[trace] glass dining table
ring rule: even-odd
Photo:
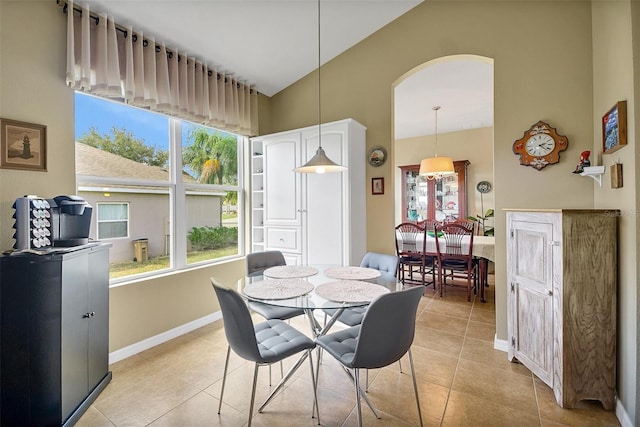
[[[268,268],[262,275],[242,278],[238,282],[238,290],[247,300],[260,302],[280,307],[299,308],[303,310],[310,322],[311,330],[315,337],[323,335],[332,327],[345,309],[366,306],[379,295],[402,289],[403,285],[393,277],[385,276],[378,270],[362,267],[327,265],[289,265]],[[330,309],[333,313],[323,326],[314,315],[314,310]]]

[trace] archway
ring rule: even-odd
[[[405,189],[401,188],[402,183],[400,166],[419,164],[423,158],[433,157],[436,152],[435,124],[433,106],[439,106],[437,122],[437,155],[449,156],[456,160],[468,160],[466,193],[467,215],[481,215],[494,207],[493,192],[482,193],[477,190],[479,182],[493,182],[493,62],[491,58],[473,55],[453,55],[428,61],[410,70],[392,84],[393,92],[392,128],[394,137],[392,143],[392,155],[394,167],[394,180],[395,224],[400,223],[406,216],[403,211],[403,200]]]

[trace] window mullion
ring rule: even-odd
[[[181,121],[171,117],[169,126],[170,132],[170,155],[171,159],[170,163],[172,196],[171,209],[171,218],[175,219],[171,227],[171,246],[174,250],[172,252],[172,265],[177,268],[185,267],[186,263],[186,211],[185,207],[186,201],[185,190],[182,178],[182,152],[181,129]]]

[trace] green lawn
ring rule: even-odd
[[[169,268],[170,256],[161,256],[152,258],[145,262],[132,262],[114,263],[110,265],[110,279],[117,278],[164,269]],[[236,245],[228,247],[212,250],[191,252],[187,254],[187,264],[196,263],[201,261],[233,255],[239,253]]]

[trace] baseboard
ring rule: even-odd
[[[621,427],[634,427],[635,423],[631,419],[619,399],[616,399],[615,414],[621,425]]]
[[[494,335],[494,349],[506,352],[508,352],[508,341],[506,340],[501,340],[497,338],[498,337]]]
[[[109,356],[109,364],[115,363],[141,352],[199,328],[222,319],[222,313],[219,311],[209,315],[156,335],[110,353]]]

